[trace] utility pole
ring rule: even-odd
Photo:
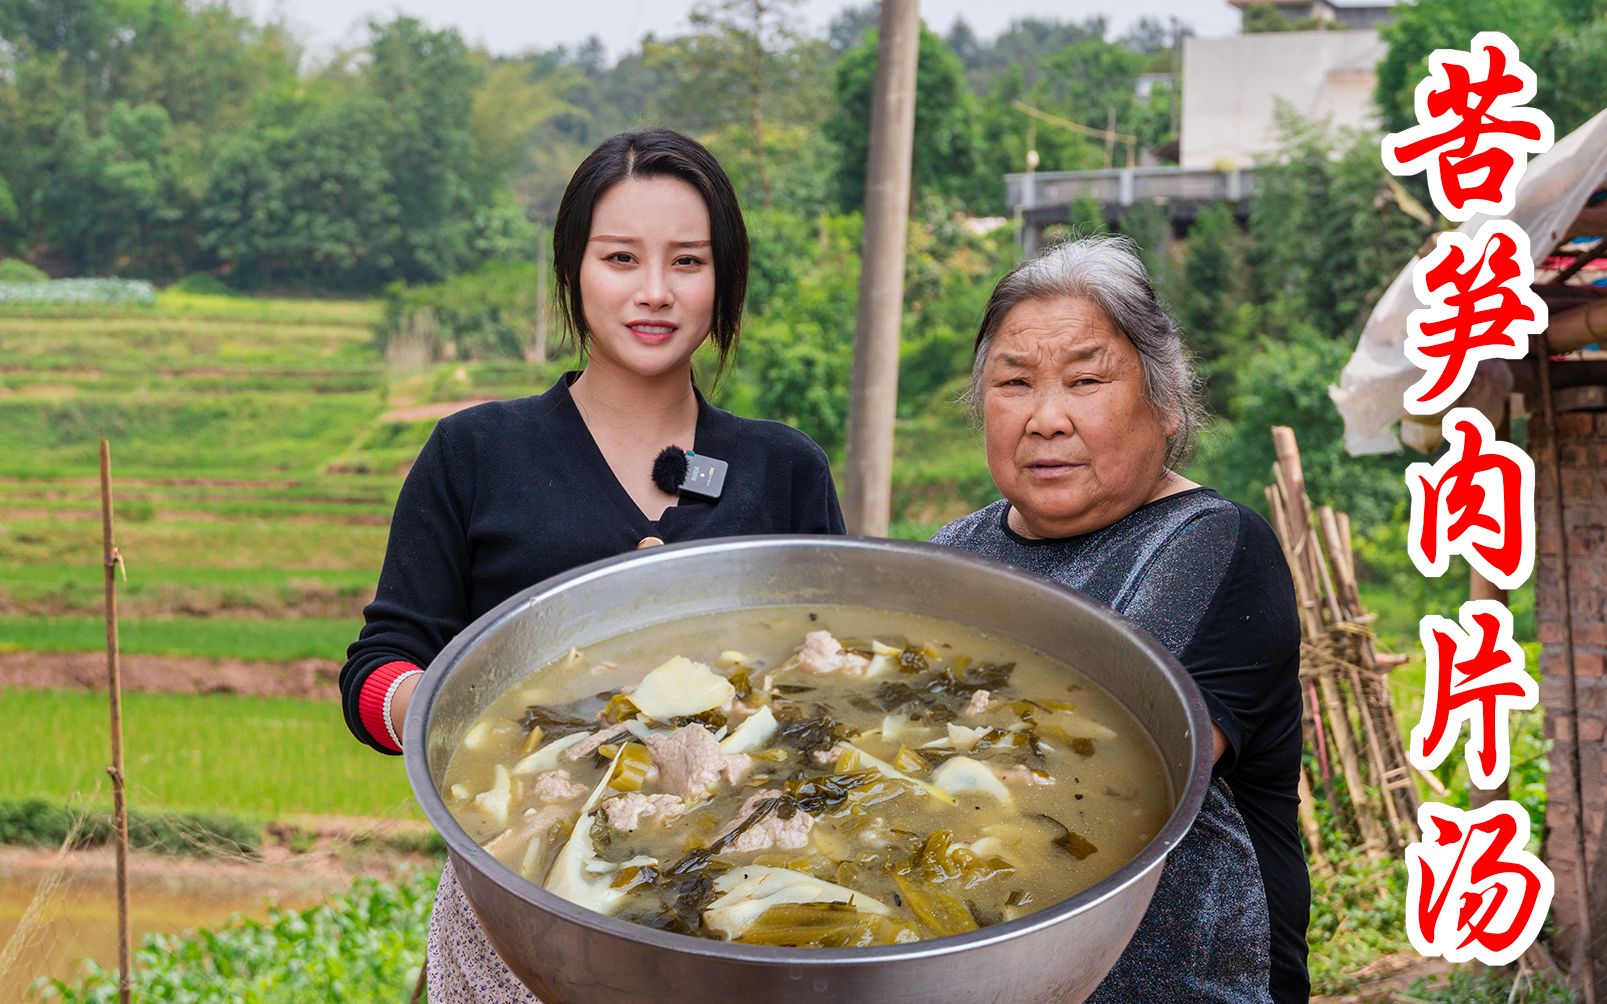
[[[882,0],[866,183],[866,197],[846,466],[845,517],[850,533],[885,537],[890,519],[890,489],[908,208],[910,199],[919,32],[918,0]]]
[[[1170,67],[1171,87],[1169,116],[1170,124],[1170,135],[1175,138],[1178,134],[1178,123],[1180,103],[1179,86],[1179,73],[1181,38],[1181,28],[1178,20],[1174,15],[1170,20],[1172,39]]]

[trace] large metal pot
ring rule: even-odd
[[[1207,713],[1198,691],[1177,662],[1148,635],[1101,607],[1049,581],[952,548],[875,539],[788,536],[729,538],[659,548],[588,565],[519,593],[469,626],[433,662],[415,692],[404,724],[407,774],[427,817],[445,838],[457,876],[499,955],[546,1004],[704,1004],[715,1001],[959,1004],[1081,1002],[1114,963],[1150,902],[1166,853],[1181,840],[1196,815],[1209,781],[1211,742]],[[837,950],[744,946],[661,932],[598,914],[560,899],[507,870],[466,835],[446,809],[439,791],[448,760],[477,714],[530,668],[623,632],[711,612],[791,604],[867,606],[946,619],[1024,643],[1076,667],[1122,702],[1157,741],[1176,806],[1167,823],[1143,851],[1108,878],[1069,900],[1009,923],[967,934],[907,945]]]

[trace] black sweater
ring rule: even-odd
[[[351,647],[339,679],[346,722],[358,739],[386,753],[361,724],[356,701],[366,679],[377,667],[400,660],[425,668],[460,630],[513,594],[550,577],[592,561],[629,552],[650,535],[669,543],[712,537],[777,533],[844,533],[843,518],[825,453],[804,434],[780,423],[740,418],[709,405],[700,394],[693,451],[729,463],[721,498],[711,501],[687,495],[655,521],[648,520],[610,470],[570,396],[571,372],[540,396],[476,406],[441,420],[422,449],[399,494],[375,599],[365,610],[365,626]]]

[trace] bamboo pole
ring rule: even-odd
[[[1375,776],[1387,817],[1388,827],[1398,846],[1404,846],[1409,835],[1403,825],[1392,790],[1391,767],[1397,757],[1384,747],[1375,711],[1355,660],[1350,660],[1347,675],[1370,757],[1371,773]],[[1334,509],[1324,505],[1317,511],[1332,578],[1330,584],[1336,624],[1354,623],[1358,604],[1351,602],[1356,590],[1351,570],[1351,556],[1343,552],[1341,545],[1343,537]],[[1355,645],[1357,656],[1369,645],[1366,635],[1359,635]],[[1401,779],[1407,775],[1401,770]]]
[[[103,557],[110,730],[112,764],[108,769],[113,789],[119,972],[119,1004],[129,1004],[131,993],[131,961],[127,874],[128,834],[125,795],[119,646],[116,593],[116,576],[123,567],[122,557],[115,545],[108,442],[104,438],[100,442],[100,476],[103,525]]]
[[[1315,649],[1326,645],[1329,633],[1322,617],[1323,600],[1319,595],[1318,567],[1321,563],[1315,551],[1315,538],[1310,522],[1298,449],[1292,429],[1280,426],[1272,428],[1277,460],[1272,468],[1283,503],[1275,507],[1275,515],[1289,532],[1284,544],[1308,641]],[[1360,766],[1343,698],[1327,665],[1319,665],[1314,674],[1320,698],[1318,705],[1328,711],[1328,731],[1338,753],[1354,817],[1364,848],[1381,849],[1384,844],[1382,827],[1367,808],[1370,802],[1360,771]]]
[[[1310,527],[1302,465],[1293,429],[1286,426],[1274,426],[1271,431],[1275,449],[1276,466],[1282,475],[1282,487],[1287,501],[1289,525],[1291,533],[1290,544],[1303,569],[1308,569],[1313,556],[1308,545]]]
[[[1304,689],[1306,703],[1310,710],[1314,734],[1314,744],[1325,789],[1331,788],[1333,781],[1331,764],[1328,756],[1325,730],[1322,724],[1319,700],[1314,680],[1306,680]]]
[[[1352,807],[1360,829],[1364,848],[1381,849],[1384,845],[1383,833],[1378,821],[1369,810],[1370,799],[1363,781],[1357,751],[1338,686],[1330,672],[1324,670],[1318,674],[1317,681],[1323,703],[1329,710],[1330,732],[1337,748]]]
[[[1322,871],[1328,871],[1328,863],[1322,847],[1320,829],[1315,818],[1314,798],[1307,770],[1303,764],[1299,772],[1298,788],[1299,804],[1298,813],[1300,823],[1305,835],[1310,855],[1314,864]]]

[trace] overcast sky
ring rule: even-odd
[[[633,48],[649,31],[663,37],[684,32],[693,0],[387,0],[245,0],[237,6],[261,19],[276,18],[288,23],[316,56],[344,44],[359,45],[368,37],[364,25],[369,19],[386,20],[398,11],[417,18],[433,28],[456,27],[470,44],[479,44],[499,55],[564,44],[573,46],[596,34],[614,59]],[[1004,30],[1012,20],[1030,17],[1076,21],[1103,13],[1117,37],[1138,17],[1177,17],[1204,37],[1236,33],[1240,14],[1224,0],[943,0],[923,0],[919,6],[926,24],[943,34],[961,15],[979,36],[989,39]],[[850,0],[820,0],[803,4],[812,29],[823,30],[834,14],[853,4]]]

